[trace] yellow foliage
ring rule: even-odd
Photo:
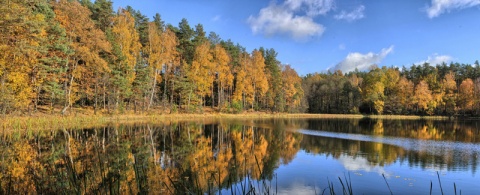
[[[215,69],[218,75],[218,83],[219,81],[221,87],[224,88],[228,88],[232,86],[233,86],[233,76],[232,71],[229,65],[230,61],[230,57],[228,55],[226,51],[221,45],[217,44],[214,49],[214,57]]]
[[[474,85],[472,80],[471,79],[467,79],[463,81],[459,87],[459,105],[465,110],[470,110],[473,108],[474,100]]]
[[[137,59],[140,53],[141,45],[139,41],[139,36],[137,31],[135,28],[135,20],[129,12],[122,9],[118,11],[118,14],[113,20],[114,25],[113,26],[112,31],[115,37],[115,41],[118,43],[122,54],[125,59],[122,63],[125,65],[125,68],[121,70],[126,74],[127,79],[130,85],[134,81],[135,75],[134,68],[137,62]]]
[[[30,146],[28,142],[22,141],[18,141],[13,144],[7,153],[12,156],[8,159],[11,161],[7,164],[7,170],[4,176],[10,178],[12,183],[14,183],[13,188],[11,193],[21,194],[25,194],[37,191],[36,190],[34,180],[34,176],[29,172],[30,170],[35,171],[39,169],[40,165],[35,158],[37,155],[36,151]],[[1,185],[7,185],[2,183]],[[5,189],[4,186],[1,187]]]
[[[264,96],[268,90],[268,82],[267,77],[265,71],[265,61],[260,51],[254,50],[251,56],[245,53],[242,55],[240,62],[241,66],[237,73],[237,79],[235,92],[234,96],[234,100],[241,100],[241,98],[244,94],[245,101],[253,106],[254,101]]]
[[[38,71],[33,71],[41,55],[40,51],[41,42],[46,35],[45,29],[46,25],[45,21],[45,16],[41,14],[34,14],[25,1],[9,1],[9,3],[0,3],[0,9],[2,12],[0,18],[0,29],[4,29],[0,33],[0,67],[0,77],[2,80],[0,87],[1,92],[0,99],[4,107],[12,110],[19,109],[26,109],[31,102],[31,98],[35,95],[33,89],[36,75]]]
[[[99,82],[98,75],[110,71],[106,61],[100,57],[100,52],[110,52],[111,46],[107,40],[104,32],[97,28],[95,24],[90,17],[91,13],[89,9],[83,6],[77,1],[70,1],[60,0],[51,2],[53,6],[56,15],[55,19],[66,31],[66,35],[70,42],[70,46],[74,51],[74,55],[65,57],[68,61],[66,65],[67,76],[64,85],[69,86],[66,90],[66,101],[70,104],[79,98],[81,92],[91,97],[94,91],[93,86]],[[78,62],[82,60],[82,64]]]
[[[195,53],[191,68],[187,76],[191,79],[195,86],[197,95],[204,96],[208,95],[212,91],[214,78],[215,78],[214,65],[216,65],[212,62],[213,56],[210,50],[210,43],[207,41],[205,41],[195,49]]]
[[[433,100],[432,94],[427,83],[424,81],[420,81],[420,83],[416,86],[413,101],[420,109],[427,110],[428,108],[429,103]]]
[[[237,73],[237,80],[235,90],[233,97],[233,100],[236,101],[242,101],[243,97],[243,94],[245,90],[245,81],[246,73],[244,69],[240,69]]]
[[[292,108],[299,105],[300,103],[300,98],[303,94],[303,90],[301,86],[302,79],[298,76],[297,72],[288,65],[286,66],[285,66],[282,72],[283,86],[283,90],[287,106],[290,108]]]

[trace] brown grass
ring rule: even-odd
[[[189,120],[216,119],[251,119],[274,118],[297,118],[342,119],[359,119],[363,118],[386,119],[409,119],[413,120],[424,119],[447,119],[447,117],[439,117],[437,116],[431,117],[396,115],[371,115],[349,114],[300,114],[278,113],[254,112],[246,112],[238,114],[230,114],[214,112],[210,112],[202,114],[156,114],[154,112],[139,114],[131,113],[110,115],[106,114],[93,115],[93,111],[86,110],[77,111],[67,116],[58,115],[52,115],[44,113],[38,113],[28,116],[4,116],[0,117],[0,129],[2,132],[23,131],[53,130],[65,128],[87,128],[103,126],[113,123],[133,123],[148,122],[155,123],[172,121]]]

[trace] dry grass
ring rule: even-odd
[[[188,120],[221,119],[251,119],[274,118],[297,118],[342,119],[359,119],[363,118],[386,119],[409,119],[413,120],[424,119],[440,119],[438,120],[448,119],[448,117],[440,117],[436,116],[432,117],[393,115],[364,115],[356,114],[352,115],[348,114],[299,114],[277,113],[255,112],[246,112],[238,114],[230,114],[214,112],[210,112],[202,114],[156,114],[151,112],[144,114],[136,114],[132,113],[111,115],[103,114],[94,115],[93,112],[84,111],[66,116],[45,114],[40,112],[30,116],[6,116],[0,117],[1,124],[0,129],[2,132],[23,131],[53,130],[67,128],[67,129],[76,128],[88,128],[108,125],[111,123],[135,123],[146,122],[155,123]]]
[[[400,119],[404,120],[407,119],[416,120],[421,119],[438,120],[442,120],[449,119],[449,117],[445,116],[425,116],[407,115],[366,115],[365,117],[371,118],[374,119]]]

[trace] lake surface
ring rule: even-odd
[[[209,194],[329,194],[333,191],[339,195],[350,188],[354,194],[390,194],[390,190],[395,194],[429,194],[431,189],[433,194],[456,194],[480,194],[480,177],[478,172],[480,149],[480,121],[337,119],[273,119],[251,120],[212,120],[125,124],[114,124],[104,127],[88,129],[62,129],[55,131],[47,131],[12,133],[0,133],[0,194],[24,194],[29,193],[56,194]]]

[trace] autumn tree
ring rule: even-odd
[[[166,102],[167,100],[167,92],[168,86],[170,83],[170,104],[174,103],[173,102],[173,98],[175,85],[175,76],[179,71],[180,62],[179,55],[180,55],[177,49],[179,43],[177,38],[174,32],[167,28],[162,34],[162,42],[161,47],[163,47],[162,57],[164,61],[163,71],[165,76],[164,77],[164,82],[163,101]]]
[[[0,108],[3,114],[18,109],[26,111],[32,100],[38,93],[37,86],[38,82],[38,76],[40,63],[39,59],[43,56],[42,51],[45,51],[44,43],[46,36],[46,16],[42,13],[35,11],[36,7],[40,2],[28,2],[15,0],[0,3]]]
[[[157,85],[157,81],[162,79],[161,78],[160,71],[161,71],[163,63],[162,53],[163,49],[161,46],[162,41],[161,36],[162,33],[159,28],[155,23],[149,23],[149,44],[147,49],[148,55],[148,63],[151,70],[152,78],[153,78],[150,96],[150,98],[147,109],[148,109],[152,106],[156,92]]]
[[[149,44],[147,48],[148,58],[148,63],[150,67],[152,76],[153,79],[148,107],[150,107],[152,104],[156,95],[157,82],[161,80],[161,74],[163,69],[165,77],[164,80],[164,90],[163,97],[166,102],[166,93],[168,80],[174,70],[173,69],[178,65],[177,58],[178,53],[175,47],[178,45],[177,40],[175,36],[171,30],[167,29],[166,30],[161,26],[161,22],[157,21],[158,22],[151,22],[149,25]]]
[[[255,49],[252,53],[252,60],[250,66],[247,67],[248,73],[249,73],[247,79],[250,80],[246,83],[251,85],[246,87],[248,88],[252,88],[254,90],[248,90],[248,91],[253,93],[247,93],[247,102],[251,104],[253,110],[254,102],[255,100],[259,99],[264,96],[268,89],[268,82],[265,73],[265,61],[260,51],[256,50]]]
[[[375,67],[369,72],[368,72],[363,82],[363,89],[362,94],[365,102],[371,111],[372,107],[376,113],[381,114],[383,113],[385,96],[384,95],[385,87],[385,83],[387,79],[387,78],[384,71],[385,70]]]
[[[236,81],[236,88],[234,94],[234,101],[242,101],[242,105],[250,104],[251,108],[253,109],[254,104],[257,99],[265,94],[268,89],[268,85],[266,76],[264,70],[265,65],[263,56],[260,51],[254,50],[251,55],[245,52],[243,53],[240,61],[240,65],[237,70]]]
[[[214,67],[213,58],[212,54],[210,50],[210,43],[207,41],[205,41],[195,49],[195,53],[193,61],[190,69],[187,76],[194,85],[194,92],[196,93],[190,95],[189,99],[191,99],[191,96],[194,95],[200,96],[201,100],[205,98],[205,96],[209,95],[213,88],[213,82],[215,78],[214,72]]]
[[[300,101],[302,96],[303,96],[303,90],[301,87],[301,79],[298,75],[296,71],[288,65],[285,65],[282,71],[282,90],[284,94],[285,100],[286,110],[290,112],[294,111],[296,107],[300,105]]]
[[[148,30],[149,18],[143,14],[142,14],[140,10],[136,10],[131,7],[132,6],[128,6],[124,9],[129,13],[130,13],[131,17],[133,17],[134,21],[134,27],[138,34],[138,39],[142,47],[144,47],[148,45],[149,36],[148,34]]]
[[[251,59],[249,54],[245,52],[244,51],[241,55],[240,65],[235,69],[236,75],[235,90],[233,95],[233,99],[234,103],[240,103],[244,108],[245,104],[245,93],[247,93],[248,80],[247,79],[247,67],[251,66]]]
[[[110,71],[106,61],[100,56],[100,53],[110,51],[111,47],[103,32],[97,28],[90,17],[91,13],[86,7],[75,1],[72,2],[61,0],[52,2],[56,15],[56,19],[66,31],[67,36],[75,53],[71,56],[67,56],[66,62],[66,77],[64,80],[64,86],[66,103],[62,112],[63,113],[77,100],[83,97],[86,101],[97,97],[96,90],[100,81],[98,75],[105,73]]]
[[[401,113],[406,113],[411,109],[413,105],[412,103],[414,95],[414,86],[413,82],[409,80],[402,76],[397,84],[396,89],[397,91],[395,95],[398,97],[398,101],[402,110],[405,110]]]
[[[226,101],[225,92],[229,90],[233,87],[234,75],[233,77],[232,70],[230,64],[231,60],[225,49],[219,44],[216,44],[213,49],[213,58],[214,70],[216,73],[216,81],[218,86],[218,90],[217,97],[218,95],[218,100],[217,104],[220,109],[224,106],[224,102]]]
[[[240,62],[244,59],[245,49],[238,44],[235,45],[230,39],[226,41],[221,41],[220,44],[225,50],[229,56],[230,60],[229,66],[231,70],[234,77],[232,88],[228,92],[227,97],[229,100],[230,106],[237,108],[237,111],[241,110],[241,106],[243,106],[242,95],[237,93],[239,91],[243,91],[244,86],[244,82],[238,82],[238,79],[244,79],[245,72],[243,70]],[[237,88],[242,89],[237,91]]]
[[[454,73],[450,71],[449,73],[445,75],[443,80],[442,83],[444,96],[443,94],[443,101],[444,113],[451,115],[455,113],[456,103],[456,95],[457,85],[455,79],[455,75]]]
[[[265,102],[265,106],[270,109],[274,111],[278,111],[283,112],[285,108],[285,102],[284,91],[282,91],[282,68],[279,61],[277,59],[278,54],[273,48],[269,49],[260,48],[259,50],[262,54],[265,60],[265,71],[269,87],[265,97],[266,98]]]
[[[475,115],[476,115],[480,114],[480,77],[479,77],[475,79],[474,84],[474,105]],[[475,62],[478,63],[478,61]],[[480,65],[479,66],[480,68]]]
[[[431,115],[433,114],[433,110],[435,107],[432,95],[428,85],[425,81],[422,80],[415,88],[415,94],[414,92],[413,102],[417,107],[417,112],[419,108],[428,114]]]
[[[397,84],[399,83],[400,77],[400,72],[396,69],[392,68],[388,68],[385,73],[386,78],[385,83],[385,89],[384,93],[385,97],[384,112],[385,113],[393,114],[392,113],[398,114],[399,111],[400,113],[401,107],[399,104],[399,89]]]
[[[56,16],[50,4],[45,1],[39,1],[36,7],[37,12],[43,14],[45,17],[45,21],[47,24],[45,31],[47,33],[46,37],[42,42],[44,49],[39,57],[40,64],[37,68],[36,74],[32,74],[34,83],[33,85],[36,96],[34,100],[34,108],[36,109],[39,104],[47,104],[52,113],[55,105],[65,100],[63,83],[65,83],[66,75],[65,66],[67,62],[66,60],[67,56],[71,56],[74,52],[71,47],[71,43],[66,34],[66,30],[55,19]]]
[[[361,88],[363,80],[363,78],[359,77],[357,73],[353,73],[348,76],[348,82],[344,88],[344,95],[349,98],[347,99],[348,104],[347,104],[349,111],[347,112],[354,114],[358,113],[359,111],[359,107],[362,101],[361,92]]]
[[[462,110],[464,114],[467,112],[473,111],[472,110],[474,103],[474,85],[472,80],[471,79],[467,79],[463,81],[462,82],[458,89],[458,102],[459,106]]]
[[[136,74],[134,69],[137,64],[137,61],[140,54],[141,45],[139,41],[139,35],[135,28],[135,20],[127,10],[120,9],[115,17],[114,16],[112,31],[114,39],[113,45],[118,52],[117,55],[118,61],[114,64],[112,68],[114,88],[115,102],[117,109],[120,103],[123,103],[124,98],[129,98],[132,94],[132,85],[135,79]]]

